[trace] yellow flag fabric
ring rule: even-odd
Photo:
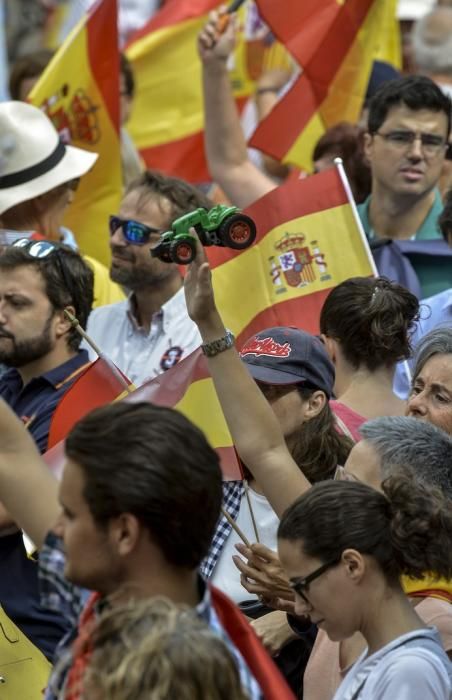
[[[64,222],[74,233],[81,250],[108,265],[110,257],[108,242],[108,216],[118,210],[122,192],[119,132],[119,61],[117,31],[117,13],[116,0],[101,0],[77,25],[57,52],[30,94],[29,101],[43,109],[53,121],[63,140],[81,148],[99,153],[99,157],[92,170],[82,178],[73,202],[69,208]]]

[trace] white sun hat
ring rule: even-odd
[[[91,169],[98,157],[96,153],[63,144],[56,129],[43,111],[27,103],[16,101],[0,102],[0,214],[21,203],[43,194],[68,181],[79,178]]]
[[[399,0],[397,10],[397,16],[399,20],[416,20],[422,17],[430,11],[436,5],[436,0]]]

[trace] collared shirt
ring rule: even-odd
[[[450,263],[447,259],[433,262],[426,257],[417,256],[411,260],[411,262],[420,282],[423,296],[428,297],[440,292],[450,286]],[[439,191],[435,189],[435,196],[434,201],[426,217],[414,235],[414,240],[428,240],[441,239],[442,236],[438,226],[438,219],[443,209],[443,205]],[[358,212],[366,235],[369,240],[373,240],[378,237],[369,220],[369,211],[372,194],[365,201],[357,206]]]
[[[62,540],[50,532],[47,536],[40,554],[39,563],[39,571],[41,587],[41,601],[43,606],[52,610],[58,610],[72,627],[71,631],[61,642],[56,653],[56,662],[45,695],[45,700],[57,700],[64,686],[72,662],[71,645],[77,635],[77,623],[91,592],[69,583],[64,575],[65,558]],[[235,659],[240,676],[243,689],[251,700],[263,700],[262,691],[243,658],[224,629],[212,604],[210,592],[200,576],[199,581],[201,601],[196,607],[196,612],[218,635],[225,642]]]
[[[186,306],[183,286],[175,295],[164,304],[160,310],[153,314],[149,331],[140,326],[136,320],[135,301],[133,293],[126,301],[93,310],[88,321],[87,332],[103,353],[107,355],[135,385],[140,386],[146,381],[169,369],[200,346],[201,338],[197,327],[189,318]],[[96,354],[89,348],[90,357],[95,360]]]
[[[414,352],[420,340],[429,332],[435,328],[441,326],[452,327],[452,289],[448,289],[443,292],[421,301],[420,304],[420,318],[411,337],[411,342]],[[393,388],[395,393],[402,399],[407,399],[410,389],[414,361],[412,357],[410,360],[398,363],[395,374]]]
[[[89,363],[88,353],[84,350],[80,350],[71,358],[57,367],[39,376],[32,379],[24,386],[20,375],[17,369],[11,368],[4,373],[0,380],[0,395],[12,409],[24,422],[29,424],[29,430],[42,454],[47,450],[48,435],[52,416],[60,400],[83,370]]]

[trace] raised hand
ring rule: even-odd
[[[234,14],[227,15],[226,6],[221,6],[218,10],[212,11],[209,16],[209,20],[200,33],[198,37],[198,49],[201,60],[206,64],[218,61],[225,62],[229,57],[235,48],[238,25],[237,16]]]

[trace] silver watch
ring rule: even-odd
[[[235,337],[230,330],[226,330],[226,335],[219,339],[202,344],[201,348],[204,354],[208,357],[213,357],[222,352],[234,346],[235,341]]]

